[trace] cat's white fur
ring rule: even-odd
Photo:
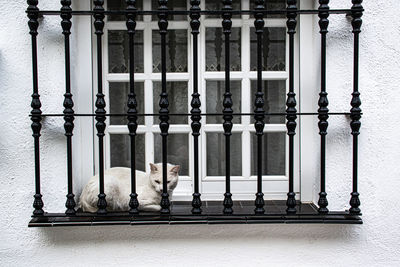
[[[105,171],[104,180],[104,186],[107,204],[107,210],[112,211],[127,211],[130,209],[129,205],[131,189],[131,168],[115,167]],[[150,163],[151,171],[149,175],[141,171],[136,171],[136,183],[139,205],[139,210],[148,211],[159,211],[161,208],[160,204],[161,200],[161,195],[163,187],[162,174],[162,164],[154,164]],[[84,212],[96,212],[99,192],[99,179],[98,174],[92,177],[84,188],[80,197],[79,205]],[[168,164],[167,169],[168,173],[167,177],[168,185],[168,192],[170,199],[178,181],[178,173],[181,166]]]

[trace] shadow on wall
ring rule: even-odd
[[[356,225],[207,225],[168,225],[162,226],[110,226],[55,228],[38,228],[34,230],[42,232],[46,241],[55,245],[82,244],[95,242],[112,243],[116,242],[120,243],[136,241],[185,241],[189,240],[230,241],[276,241],[295,241],[300,242],[313,240],[346,241],[353,242],[362,239],[360,229],[364,226]]]

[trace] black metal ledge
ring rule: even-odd
[[[133,216],[126,212],[111,212],[103,217],[96,214],[79,212],[74,216],[67,216],[63,213],[47,213],[43,216],[33,217],[29,223],[29,227],[47,227],[70,226],[122,225],[141,225],[182,224],[279,224],[283,223],[312,224],[362,224],[362,219],[357,215],[351,215],[348,211],[336,212],[330,212],[324,215],[318,213],[317,208],[314,204],[304,203],[298,203],[297,208],[297,213],[289,216],[286,212],[286,205],[285,201],[266,201],[266,214],[262,215],[254,215],[254,201],[236,201],[233,206],[234,214],[230,215],[226,215],[222,214],[223,206],[221,202],[213,201],[203,201],[203,213],[200,215],[192,215],[191,212],[192,207],[190,202],[173,202],[170,215],[163,215],[153,212],[142,212],[138,215]]]

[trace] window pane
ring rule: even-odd
[[[126,113],[128,108],[127,109],[127,105],[128,95],[130,90],[129,87],[129,83],[116,83],[114,82],[109,84],[110,109],[110,113],[115,114],[119,114]],[[137,107],[138,113],[144,114],[144,94],[143,83],[135,83],[135,90],[137,102]],[[113,125],[127,125],[128,121],[125,116],[110,116],[110,123]],[[142,116],[138,117],[138,124],[144,124],[144,118],[145,117]]]
[[[225,36],[223,33],[222,28],[206,28],[206,71],[225,71],[225,48],[224,44],[225,40]],[[240,28],[232,28],[232,33],[230,36],[230,71],[241,71],[241,32]]]
[[[207,113],[223,113],[223,103],[225,88],[225,81],[206,81],[206,107]],[[231,89],[233,104],[232,108],[234,113],[241,113],[241,81],[231,81]],[[206,122],[209,124],[222,124],[224,120],[222,116],[206,116]],[[241,116],[234,116],[233,123],[240,124],[241,122]]]
[[[108,10],[112,11],[115,10],[125,10],[127,6],[126,1],[127,0],[108,0],[107,2],[107,6]],[[111,21],[124,21],[126,20],[126,16],[124,15],[108,15],[108,20]],[[143,10],[143,0],[136,0],[136,8],[139,10]],[[137,15],[136,21],[137,20],[143,20],[143,19],[142,15]]]
[[[225,176],[225,166],[226,162],[225,151],[225,137],[223,133],[206,133],[207,153],[207,176]],[[233,133],[230,139],[230,145],[231,151],[230,155],[231,159],[231,176],[242,176],[242,138],[241,133]]]
[[[264,28],[263,39],[263,58],[262,62],[264,71],[285,71],[286,51],[286,28]],[[257,68],[257,37],[255,32],[255,28],[251,28],[251,70],[256,72]]]
[[[266,3],[266,9],[269,10],[286,10],[286,0],[267,0]],[[286,18],[286,14],[273,14],[265,16],[268,18]],[[254,10],[255,0],[251,0],[250,4],[251,8],[251,10]],[[254,17],[253,14],[252,17]]]
[[[187,82],[167,82],[167,89],[169,105],[168,110],[169,108],[169,113],[188,113],[188,86]],[[158,113],[160,109],[159,104],[160,97],[161,91],[161,82],[154,82],[153,107],[154,113]],[[170,116],[169,122],[172,124],[188,124],[188,116]],[[155,117],[154,124],[158,124],[159,122],[158,117]]]
[[[129,55],[129,39],[127,31],[117,30],[118,31],[110,30],[108,33],[108,45],[109,73],[129,73],[129,63],[130,62]],[[135,38],[135,49],[134,53],[135,59],[135,72],[144,73],[143,53],[144,55],[143,46],[143,31],[136,31]]]
[[[168,163],[181,166],[179,173],[179,175],[184,176],[189,176],[189,152],[188,140],[189,136],[186,134],[169,134],[167,138],[168,155],[167,153]],[[155,134],[154,139],[155,143],[154,152],[155,163],[162,163],[162,138],[159,134]]]
[[[286,63],[286,32],[285,28],[264,28],[263,41],[263,57],[262,59],[263,71],[285,71]],[[254,28],[251,28],[250,36],[251,40],[250,48],[252,52],[251,54],[250,67],[252,71],[257,71],[257,36]]]
[[[282,80],[272,80],[270,81],[263,81],[264,105],[264,110],[269,113],[284,113],[286,109],[286,81]],[[281,124],[285,123],[285,116],[265,116],[265,123],[277,124]],[[253,111],[254,109],[255,95],[257,91],[257,81],[252,79],[251,84],[251,110]],[[251,119],[251,123],[254,123],[254,118],[252,115]]]
[[[285,175],[285,159],[286,133],[265,133],[263,137],[262,146],[263,151],[262,170],[262,175]],[[257,175],[257,137],[254,133],[251,136],[251,175]]]
[[[188,70],[187,55],[188,51],[187,44],[187,30],[168,30],[166,37],[166,54],[167,72],[187,72]],[[153,72],[161,72],[161,38],[158,30],[153,30],[153,68]]]
[[[223,6],[221,2],[221,1],[210,0],[206,0],[206,10],[221,10]],[[241,0],[233,0],[232,3],[233,10],[240,10],[241,8]],[[221,18],[221,15],[207,15],[207,18]],[[240,18],[240,15],[236,14],[237,15],[233,15],[233,18]]]
[[[187,10],[187,7],[186,0],[169,0],[167,4],[168,9],[171,10],[179,11],[183,11]],[[188,16],[179,14],[180,15],[170,15],[168,16],[168,20],[187,20],[188,18]],[[152,10],[157,10],[159,6],[158,1],[159,0],[152,0]],[[158,16],[157,15],[153,15],[152,18],[152,20],[158,20]]]
[[[130,139],[129,135],[112,134],[110,135],[111,157],[111,167],[131,167],[130,164],[131,155],[130,148]],[[145,136],[142,134],[136,136],[136,169],[142,171],[146,171],[145,164]]]

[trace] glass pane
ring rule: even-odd
[[[262,146],[263,154],[262,175],[285,175],[285,159],[286,133],[265,133],[263,137]],[[257,175],[257,137],[254,133],[251,136],[251,175]]]
[[[207,113],[223,113],[223,103],[225,88],[225,81],[206,81],[206,107]],[[231,89],[233,104],[232,108],[235,113],[241,113],[241,81],[231,81]],[[224,120],[222,116],[206,116],[206,123],[211,124],[222,124]],[[237,124],[241,124],[241,116],[234,116],[233,123]]]
[[[206,71],[225,71],[225,48],[224,44],[225,40],[225,36],[222,31],[222,28],[206,28]],[[232,33],[230,37],[230,71],[241,71],[241,32],[240,28],[232,28]]]
[[[127,0],[108,0],[107,2],[107,6],[108,10],[112,11],[115,10],[125,10],[127,6],[126,1]],[[124,15],[108,15],[108,20],[111,21],[124,21],[126,20],[126,16]],[[143,10],[143,0],[136,0],[136,8],[139,10]],[[138,15],[136,19],[139,21],[144,19],[143,18],[142,15]]]
[[[169,113],[188,113],[188,86],[187,82],[167,82],[167,89],[169,104]],[[161,91],[161,82],[154,82],[153,87],[154,87],[153,102],[153,107],[154,113],[158,113],[160,109],[159,104],[160,97]],[[169,122],[172,124],[188,124],[188,116],[170,116]],[[158,117],[155,117],[154,124],[158,124],[159,122]]]
[[[286,109],[286,81],[282,80],[273,80],[271,81],[263,81],[264,105],[264,110],[269,113],[284,113]],[[265,116],[265,123],[278,124],[285,124],[285,116]],[[253,111],[254,109],[255,95],[257,91],[257,81],[252,79],[251,84],[251,110]],[[251,119],[251,123],[254,123],[254,118],[252,115]]]
[[[269,10],[286,10],[286,0],[267,0],[266,3],[266,9]],[[268,15],[265,17],[270,18],[286,18],[286,14],[275,14],[271,15]],[[255,0],[251,0],[250,4],[251,10],[254,10]],[[253,14],[252,17],[254,17]]]
[[[187,7],[186,0],[169,0],[167,4],[168,9],[171,10],[179,11],[183,11],[187,10]],[[170,15],[168,16],[168,20],[187,20],[188,18],[188,16],[179,14],[180,15]],[[152,0],[152,10],[157,10],[159,6],[158,1],[156,0]],[[152,20],[158,20],[158,16],[157,15],[153,15],[152,18]]]
[[[207,153],[207,176],[225,176],[225,166],[226,162],[225,151],[225,137],[223,133],[206,133]],[[242,138],[241,133],[233,133],[230,139],[230,143],[231,151],[230,155],[231,159],[231,176],[242,176],[242,144],[241,140]]]
[[[113,134],[110,135],[111,157],[111,167],[131,167],[130,164],[131,155],[130,148],[130,139],[129,135]],[[136,136],[136,169],[142,171],[146,171],[145,164],[145,136],[142,134]]]
[[[187,30],[168,30],[166,37],[166,54],[167,72],[187,72],[188,70],[187,55],[188,51],[187,44]],[[160,35],[158,30],[153,30],[153,68],[153,72],[161,72],[161,40]]]
[[[129,73],[129,39],[127,31],[117,30],[118,31],[110,30],[108,33],[108,49],[109,69],[109,73]],[[143,48],[143,31],[136,31],[135,38],[135,49],[134,53],[135,61],[135,73],[144,73],[144,62],[143,57],[144,53]]]
[[[181,166],[179,173],[179,175],[184,176],[189,176],[189,151],[188,140],[189,136],[186,134],[169,134],[167,138],[167,147],[168,151],[167,155],[168,159],[168,163]],[[154,139],[155,143],[154,152],[155,163],[162,163],[162,138],[159,134],[155,134]]]
[[[206,6],[206,10],[221,10],[223,6],[221,1],[210,0],[206,0],[205,2]],[[241,0],[233,0],[232,3],[233,10],[240,10],[241,8]],[[207,15],[207,18],[221,18],[221,15]],[[238,14],[231,16],[234,18],[240,18],[240,15]]]
[[[285,71],[286,59],[286,28],[264,28],[263,39],[263,61],[262,59],[263,67],[263,71]],[[257,37],[255,32],[255,28],[251,28],[251,70],[256,72],[257,68]]]
[[[128,108],[127,109],[127,105],[128,95],[130,90],[129,87],[129,83],[116,83],[114,82],[109,84],[110,109],[110,113],[115,114],[119,114],[126,113]],[[144,94],[143,83],[135,83],[135,90],[137,102],[137,107],[138,113],[144,114]],[[110,123],[113,125],[127,125],[128,121],[125,116],[110,116]],[[141,116],[137,118],[139,124],[144,124],[144,118],[145,117]]]

